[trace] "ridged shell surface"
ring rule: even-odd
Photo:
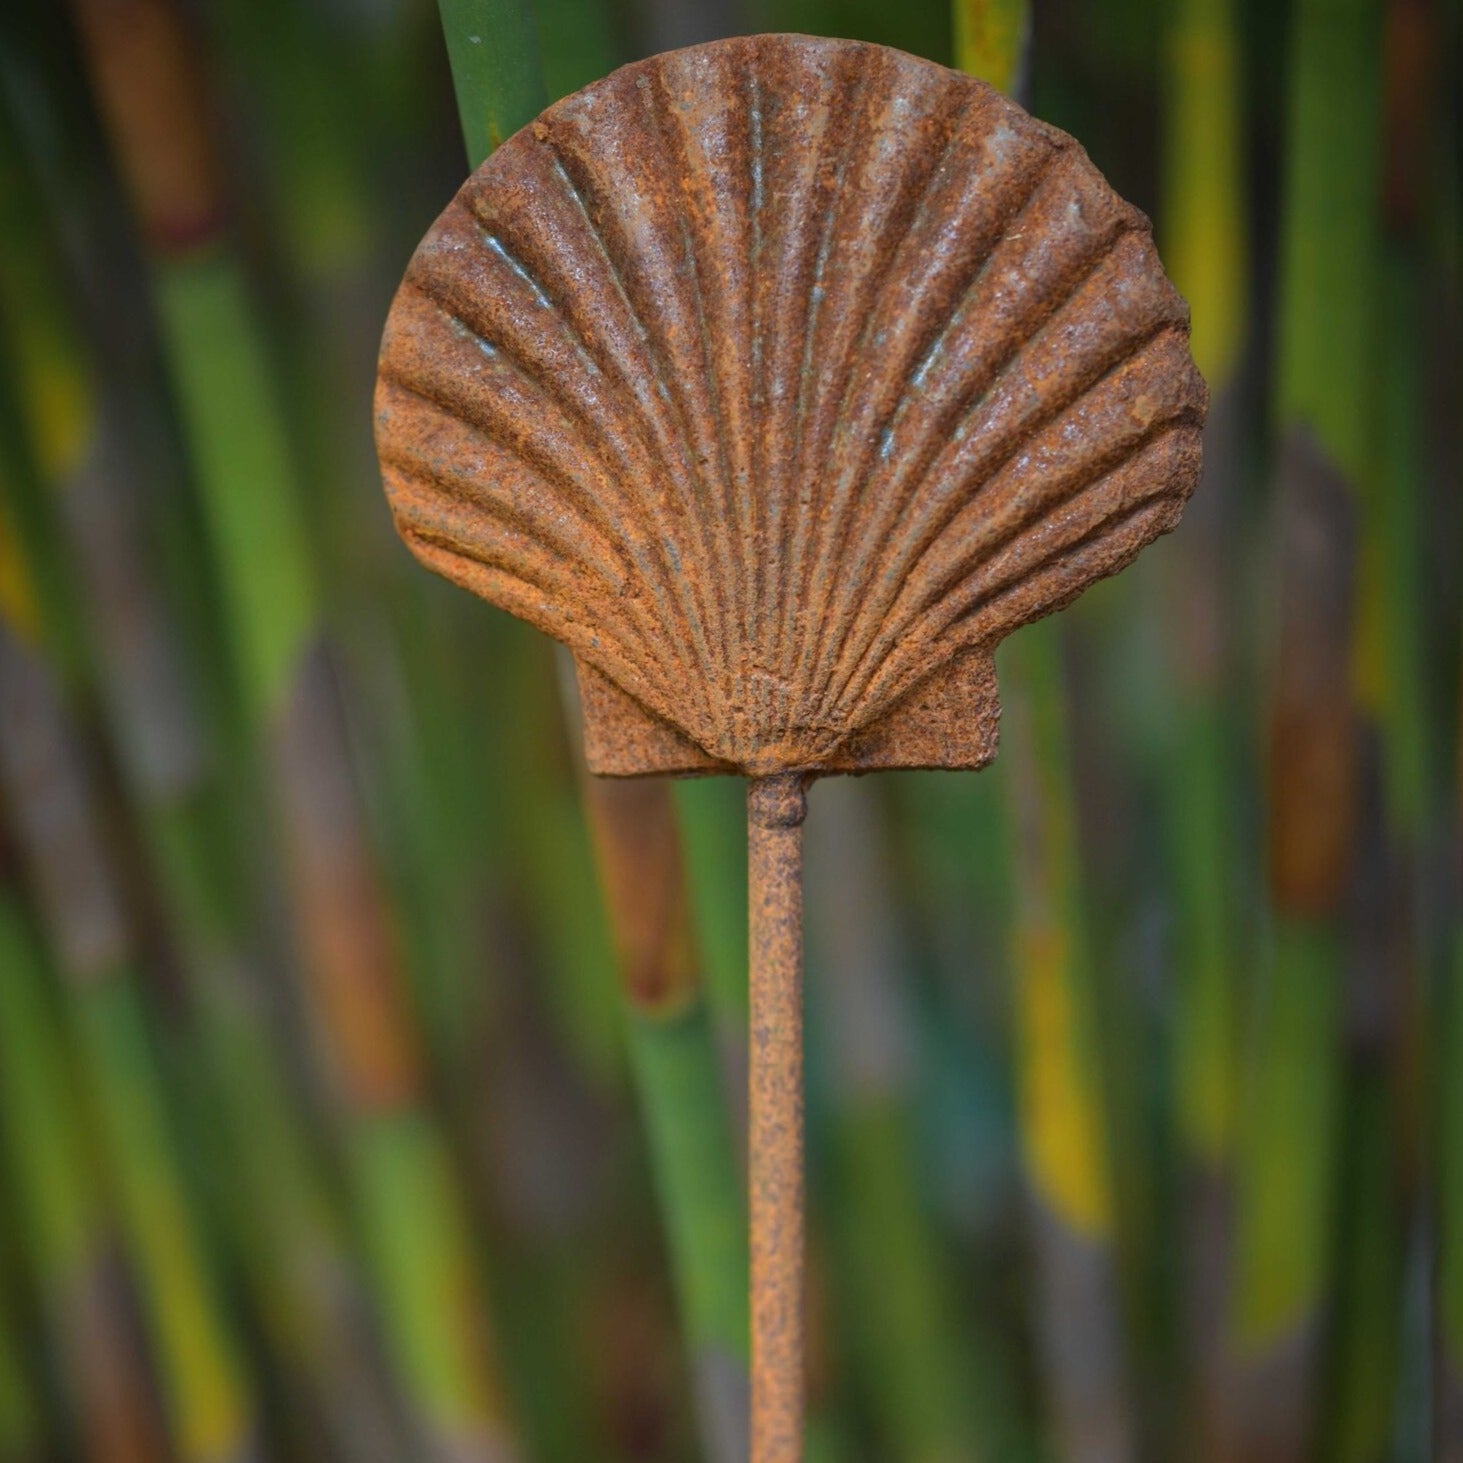
[[[723,41],[638,62],[556,105],[504,144],[465,184],[417,249],[388,319],[377,396],[377,439],[397,528],[425,563],[570,645],[609,729],[590,750],[601,770],[836,770],[888,765],[976,765],[994,752],[993,646],[1015,627],[1062,605],[1173,524],[1198,475],[1205,390],[1189,356],[1187,307],[1164,276],[1145,217],[1118,198],[1076,143],[976,80],[886,48],[790,35]],[[612,745],[628,705],[645,725]]]

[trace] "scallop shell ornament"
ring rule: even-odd
[[[396,526],[423,563],[565,642],[579,666],[590,768],[600,773],[831,773],[891,767],[978,767],[994,756],[999,711],[992,652],[1010,631],[1063,605],[1173,525],[1198,476],[1206,390],[1190,356],[1187,307],[1164,275],[1145,216],[1118,198],[1079,145],[978,80],[884,47],[794,35],[719,41],[634,63],[548,109],[471,175],[417,249],[390,313],[380,361],[376,435]]]

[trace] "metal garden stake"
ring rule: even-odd
[[[748,778],[751,950],[752,1459],[762,1463],[801,1458],[803,1401],[802,823],[811,778],[886,768],[979,768],[995,755],[999,712],[993,650],[1008,632],[1063,605],[1174,524],[1198,475],[1206,390],[1189,356],[1187,307],[1164,276],[1144,217],[1116,196],[1077,144],[977,80],[883,47],[794,36],[761,36],[703,45],[631,65],[554,106],[507,142],[466,182],[417,249],[386,324],[376,405],[378,445],[397,528],[423,563],[565,642],[578,663],[590,770],[605,775],[740,773]]]

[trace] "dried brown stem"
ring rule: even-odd
[[[750,942],[750,1172],[752,1380],[752,1463],[800,1463],[803,1449],[805,1300],[804,1295],[804,1138],[802,826],[806,810],[805,779],[798,773],[751,780],[748,791]]]

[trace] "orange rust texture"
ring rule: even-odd
[[[567,643],[582,668],[590,768],[607,773],[849,771],[896,766],[979,766],[995,752],[994,645],[1013,629],[1064,604],[1173,524],[1197,477],[1206,392],[1189,356],[1187,307],[1163,275],[1146,217],[1116,196],[1077,144],[976,79],[883,47],[805,37],[761,35],[718,42],[637,62],[558,104],[507,142],[468,180],[416,251],[386,325],[377,395],[377,441],[396,526],[425,564]]]
[[[162,252],[181,252],[212,239],[223,225],[226,209],[222,172],[216,145],[215,121],[207,102],[201,50],[176,0],[72,0],[72,10],[87,53],[97,95],[149,243]]]
[[[628,997],[639,1009],[668,1014],[695,990],[698,972],[680,840],[669,784],[661,778],[614,782],[589,778],[584,781],[585,796],[622,980]]]
[[[1351,657],[1356,516],[1345,481],[1312,435],[1298,429],[1281,445],[1281,561],[1287,566],[1280,609],[1281,633],[1269,751],[1269,864],[1273,901],[1281,912],[1302,918],[1325,918],[1339,911],[1351,872],[1357,809],[1359,729],[1353,696]]]
[[[802,826],[806,811],[805,779],[796,773],[752,781],[748,788],[750,947],[750,1113],[749,1136],[752,1312],[752,1463],[798,1463],[802,1456],[804,1402],[805,1292],[802,860]]]
[[[294,916],[342,1095],[354,1110],[381,1110],[407,1103],[420,1094],[420,1059],[408,1013],[398,934],[392,924],[352,775],[348,734],[326,651],[318,643],[309,653],[278,728],[276,755],[291,864],[290,888]]]
[[[1162,273],[1146,217],[1117,197],[1072,138],[1032,118],[984,82],[884,47],[810,37],[758,35],[689,48],[629,66],[554,106],[507,142],[466,182],[416,251],[386,323],[376,395],[377,444],[396,527],[424,564],[566,643],[579,665],[588,767],[603,774],[742,772],[749,778],[754,1463],[793,1463],[801,1457],[804,1379],[801,824],[809,776],[890,767],[980,767],[996,752],[995,646],[1013,629],[1059,608],[1173,526],[1198,477],[1207,391],[1190,358],[1188,309]],[[612,881],[638,901],[626,966],[652,991],[665,976],[654,952],[675,950],[667,894],[634,888],[627,835],[614,844]],[[650,832],[651,858],[670,859],[663,833]]]

